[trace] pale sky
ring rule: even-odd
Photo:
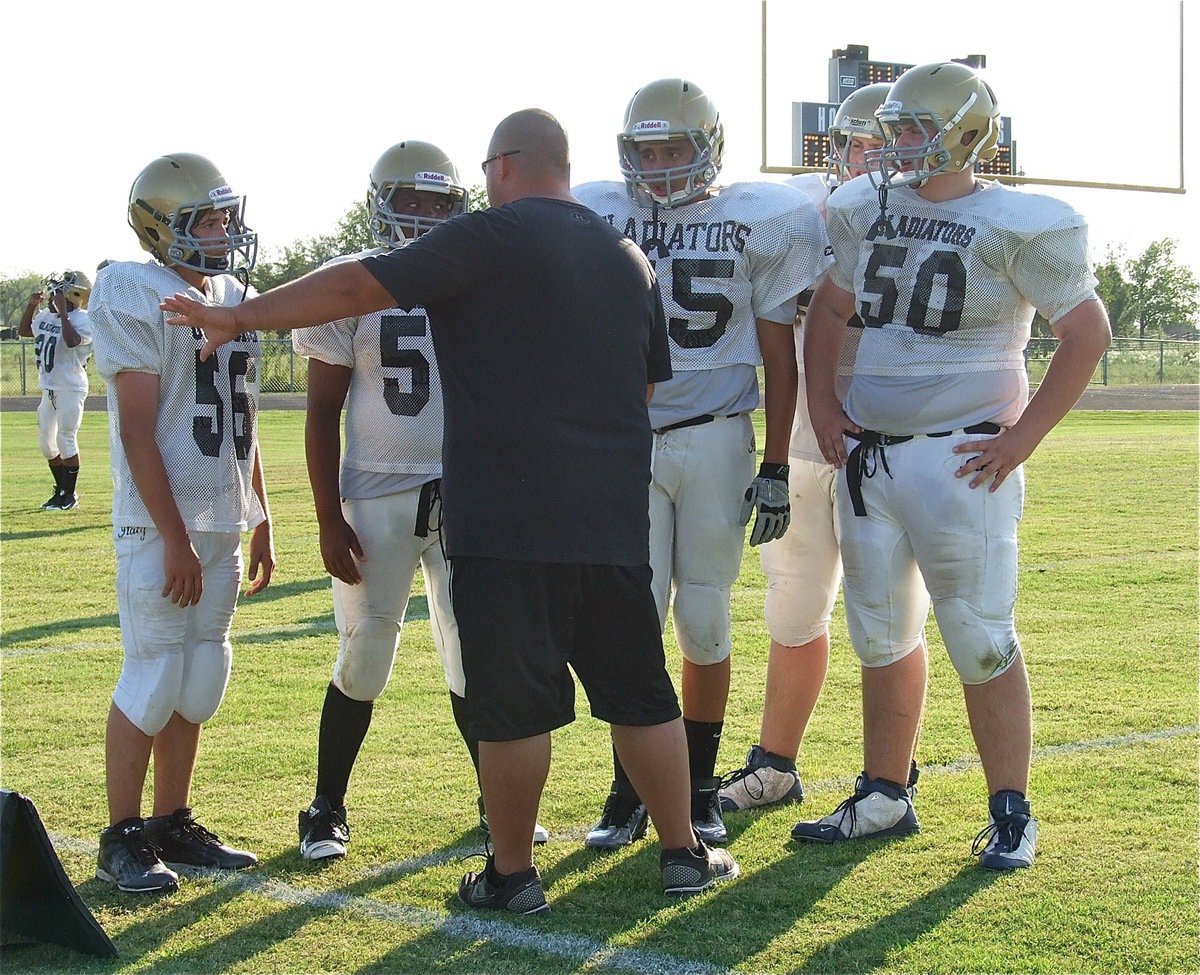
[[[616,138],[628,100],[641,84],[663,77],[686,77],[715,100],[726,130],[723,182],[784,177],[762,174],[761,1],[753,0],[576,4],[546,0],[491,0],[488,4],[341,0],[314,6],[273,1],[211,4],[64,1],[48,7],[20,0],[0,11],[5,144],[0,164],[7,190],[0,246],[0,275],[78,268],[90,274],[101,259],[144,259],[125,217],[131,181],[147,163],[166,152],[189,151],[209,156],[247,201],[247,218],[266,257],[294,240],[326,233],[366,191],[369,168],[385,148],[408,137],[433,142],[448,152],[468,186],[483,182],[479,167],[495,122],[516,109],[539,106],[557,115],[570,135],[575,182],[617,178]],[[1029,176],[1162,185],[1179,185],[1179,2],[1149,0],[1106,14],[1104,4],[1011,0],[1001,4],[948,5],[889,3],[829,4],[768,0],[767,163],[790,164],[792,101],[826,101],[830,51],[863,43],[874,60],[919,63],[982,53],[1003,114],[1012,118],[1020,165]],[[1094,258],[1115,244],[1135,255],[1156,238],[1175,237],[1183,259],[1200,273],[1200,169],[1191,157],[1185,173],[1187,195],[1035,188],[1066,200],[1086,215]],[[1185,96],[1192,112],[1198,104],[1194,69]],[[1195,125],[1185,149],[1195,156]],[[1184,39],[1194,63],[1190,25]]]

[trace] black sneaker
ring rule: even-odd
[[[722,778],[720,790],[720,805],[723,813],[792,802],[799,803],[803,801],[803,789],[794,761],[767,752],[758,744],[754,744],[748,753],[745,764],[742,768],[729,773]]]
[[[302,858],[315,861],[346,856],[350,833],[346,819],[346,809],[344,805],[334,809],[324,796],[317,796],[307,810],[301,810],[298,817],[299,849]]]
[[[54,504],[47,505],[46,510],[59,510],[63,511],[76,509],[79,504],[77,495],[73,494],[69,495],[60,495]]]
[[[482,796],[477,797],[477,804],[479,815],[478,827],[485,837],[490,837],[490,830]],[[535,822],[533,842],[539,845],[547,843],[549,839],[549,835],[546,829],[542,824]]]
[[[505,910],[524,915],[539,915],[548,913],[550,909],[545,897],[540,876],[535,866],[525,871],[502,878],[495,873],[493,857],[489,856],[484,870],[479,872],[469,872],[461,879],[458,898],[469,908],[480,909]]]
[[[102,831],[96,871],[96,878],[116,885],[122,892],[151,893],[174,891],[178,888],[178,875],[164,865],[146,838],[143,819],[134,817],[119,822]]]
[[[603,808],[601,819],[588,833],[584,842],[585,847],[606,850],[615,850],[629,845],[645,834],[648,822],[648,811],[632,788],[614,780]]]
[[[737,862],[727,850],[707,847],[702,840],[695,849],[682,848],[662,851],[660,857],[664,893],[669,896],[684,897],[699,893],[716,883],[736,878],[741,873]]]
[[[980,858],[980,866],[994,870],[1008,870],[1031,867],[1035,859],[1038,822],[1031,815],[1030,803],[1023,794],[1014,790],[1001,790],[989,798],[989,825],[978,834],[973,842],[972,854]]]
[[[719,790],[721,780],[716,777],[696,780],[693,787],[691,804],[692,826],[701,840],[706,844],[719,845],[728,842],[728,836],[722,815]]]
[[[153,817],[145,821],[146,837],[156,849],[164,862],[170,865],[236,870],[254,866],[259,861],[253,853],[237,850],[224,845],[217,836],[196,821],[189,807],[184,807],[167,816]]]
[[[56,489],[52,495],[47,501],[40,505],[40,509],[46,509],[57,508],[61,495],[58,489]]]

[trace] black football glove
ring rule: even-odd
[[[790,497],[788,481],[789,465],[762,463],[757,475],[745,493],[740,514],[740,523],[745,526],[749,521],[752,512],[758,512],[748,541],[754,546],[780,538],[784,535],[790,522]]]

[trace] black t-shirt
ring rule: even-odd
[[[508,205],[454,217],[401,248],[362,261],[402,308],[422,305],[429,314],[442,385],[445,413],[442,493],[446,554],[541,562],[636,565],[648,562],[648,492],[652,435],[645,400],[646,385],[671,378],[664,314],[653,269],[639,248],[585,206],[557,200],[525,197]]]

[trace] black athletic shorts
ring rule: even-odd
[[[573,668],[587,695],[593,716],[618,725],[651,726],[673,720],[681,715],[675,691],[666,669],[660,624],[650,585],[651,567],[524,562],[457,556],[451,560],[450,594],[458,627],[465,675],[469,734],[482,741],[517,740],[549,732],[575,720]]]

